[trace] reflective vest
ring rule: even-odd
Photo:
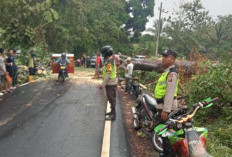
[[[28,67],[30,68],[34,68],[34,57],[31,55],[29,55],[28,62]]]
[[[167,83],[167,77],[170,72],[178,72],[174,69],[176,68],[172,68],[162,74],[160,78],[158,80],[157,84],[155,88],[154,95],[156,99],[163,99],[166,93]],[[175,98],[177,95],[178,89],[179,77],[178,77],[177,81],[176,88],[174,96]]]
[[[117,67],[115,61],[114,62],[114,66],[111,73],[110,74],[110,79],[113,79],[117,77]],[[107,75],[107,64],[106,62],[103,68],[103,72],[102,77],[104,80],[106,73]]]

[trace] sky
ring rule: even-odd
[[[232,0],[201,0],[203,5],[206,10],[209,10],[209,15],[215,19],[216,19],[218,15],[225,15],[232,14]],[[154,6],[154,10],[155,18],[154,18],[149,18],[149,21],[146,26],[148,28],[152,26],[154,21],[154,19],[157,20],[159,16],[159,8],[161,1],[163,2],[163,6],[164,10],[166,13],[162,13],[162,17],[167,17],[171,15],[175,10],[178,10],[180,4],[186,2],[191,2],[194,0],[155,0],[156,4],[155,8]]]

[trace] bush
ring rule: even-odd
[[[222,106],[227,106],[227,107],[231,106],[232,102],[232,73],[231,68],[232,70],[232,65],[231,63],[223,64],[217,64],[213,65],[208,63],[207,64],[203,66],[207,66],[208,70],[208,72],[202,75],[197,75],[193,76],[193,79],[188,82],[183,88],[184,94],[185,95],[187,96],[186,100],[188,104],[193,104],[200,101],[204,100],[205,98],[212,97],[210,98],[218,97],[221,99],[215,103],[214,107],[213,107],[208,110],[203,111],[198,114],[198,117],[208,117],[206,116],[210,114],[215,118],[216,118],[220,116],[222,112]],[[202,121],[205,118],[201,118]]]
[[[219,100],[210,108],[201,110],[195,117],[196,125],[201,125],[209,129],[209,136],[208,149],[209,153],[215,156],[226,156],[232,153],[232,125],[228,122],[232,122],[232,64],[228,63],[212,64],[207,63],[203,66],[207,66],[208,72],[204,74],[200,75],[193,76],[193,79],[188,82],[184,87],[182,93],[187,96],[186,99],[187,104],[190,105],[203,100],[209,97],[213,98],[215,97],[219,97]]]

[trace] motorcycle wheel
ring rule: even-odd
[[[60,77],[61,77],[59,73],[58,75],[58,81],[60,81]]]
[[[154,132],[152,139],[152,143],[155,149],[160,152],[163,152],[163,142],[161,136],[159,136]]]
[[[65,74],[66,73],[62,72],[62,81],[64,84],[65,80]]]
[[[141,128],[139,124],[139,123],[138,119],[134,118],[132,120],[132,125],[133,129],[138,130]]]

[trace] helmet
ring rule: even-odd
[[[107,45],[108,46],[104,46],[101,50],[102,55],[104,58],[109,56],[113,55],[113,48],[111,46]]]
[[[66,57],[66,53],[62,53],[61,55],[62,57]]]
[[[166,50],[162,53],[163,56],[167,56],[171,55],[176,58],[177,58],[177,53],[170,49]]]

